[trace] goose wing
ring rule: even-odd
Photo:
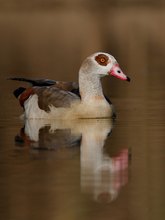
[[[80,98],[78,84],[79,83],[73,82],[68,82],[56,81],[47,79],[33,80],[25,78],[10,78],[11,80],[22,81],[30,83],[31,86],[27,88],[21,87],[20,87],[13,92],[15,96],[19,99],[21,106],[24,106],[24,102],[31,96],[35,94],[38,96],[38,103],[39,107],[43,110],[48,111],[50,110],[50,106],[59,107],[70,107],[71,104],[76,101],[81,99]]]
[[[70,105],[76,101],[80,100],[79,96],[72,92],[60,89],[54,86],[49,86],[51,87],[33,87],[33,91],[35,95],[36,93],[38,97],[38,104],[40,108],[46,111],[48,111],[50,110],[50,106],[53,106],[57,108],[61,107],[65,107],[66,108],[72,106]]]

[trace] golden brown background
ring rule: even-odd
[[[0,100],[1,104],[0,117],[0,169],[1,173],[0,186],[1,193],[0,208],[1,219],[12,220],[47,219],[70,220],[85,219],[146,220],[164,220],[164,186],[165,182],[164,173],[164,151],[165,143],[164,138],[165,100],[165,0],[159,0],[31,0],[27,1],[17,0],[0,0]],[[76,81],[79,67],[85,57],[96,51],[103,51],[108,52],[115,56],[124,72],[132,79],[131,83],[123,82],[113,78],[102,79],[105,91],[111,98],[115,106],[118,116],[116,125],[107,145],[108,150],[114,152],[120,148],[130,148],[132,153],[132,159],[129,171],[129,181],[115,202],[109,205],[96,203],[85,195],[80,194],[80,181],[79,156],[68,159],[59,160],[52,152],[46,153],[33,151],[27,148],[21,151],[15,149],[14,137],[19,131],[22,125],[18,117],[22,111],[11,92],[21,83],[7,81],[6,79],[13,76],[39,78],[50,78],[60,80]]]

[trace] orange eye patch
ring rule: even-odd
[[[108,57],[109,56],[107,56],[104,54],[99,54],[99,55],[95,57],[95,59],[97,62],[99,64],[103,66],[106,66],[110,61]]]

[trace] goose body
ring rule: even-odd
[[[51,80],[45,79],[47,80],[34,80],[22,78],[10,78],[13,80],[24,81],[29,83],[33,86],[26,88],[20,87],[14,91],[14,94],[19,101],[21,106],[24,108],[24,116],[29,119],[32,118],[52,119],[59,118],[63,119],[86,118],[103,118],[112,117],[114,113],[112,103],[104,96],[100,79],[104,76],[111,75],[123,80],[130,81],[130,79],[123,73],[114,57],[106,53],[98,52],[86,58],[83,62],[80,68],[79,73],[79,83],[71,82],[63,82]]]

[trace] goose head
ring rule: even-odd
[[[81,72],[92,75],[96,75],[101,78],[102,77],[107,76],[105,75],[113,76],[122,80],[129,81],[130,81],[130,78],[124,74],[115,58],[111,55],[107,53],[101,52],[97,52],[99,53],[95,53],[85,59],[81,66],[80,71]]]

